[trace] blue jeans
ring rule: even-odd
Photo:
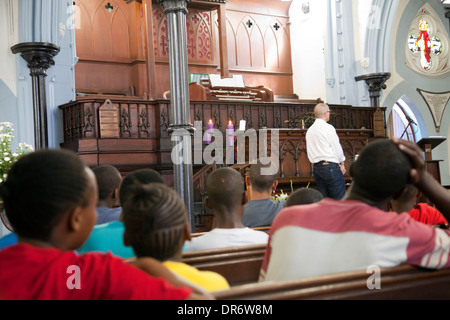
[[[337,163],[328,162],[328,164],[324,164],[320,163],[313,166],[313,175],[316,182],[318,190],[322,193],[324,197],[332,198],[338,200],[342,199],[346,192],[345,185],[345,179],[340,167]]]

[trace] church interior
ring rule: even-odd
[[[159,172],[168,186],[178,191],[186,204],[192,231],[196,233],[208,232],[214,225],[214,217],[205,204],[205,183],[209,174],[220,167],[230,166],[245,176],[250,164],[259,156],[275,156],[277,163],[277,193],[282,194],[301,187],[314,187],[313,166],[307,158],[306,133],[314,121],[314,107],[321,102],[328,104],[331,114],[329,123],[335,127],[349,168],[366,145],[380,139],[397,138],[412,141],[422,148],[428,172],[450,192],[450,106],[450,1],[446,0],[136,0],[1,0],[0,5],[0,123],[9,122],[14,126],[13,148],[24,142],[36,149],[51,148],[72,150],[91,168],[106,164],[115,166],[123,177],[138,169],[151,168]],[[247,254],[248,260],[265,252],[259,247]],[[0,237],[12,231],[3,220]],[[344,177],[348,187],[352,180],[348,169]]]
[[[328,103],[332,112],[331,124],[337,129],[346,157],[346,166],[350,166],[361,148],[374,139],[399,137],[433,147],[428,156],[430,171],[445,186],[450,186],[449,148],[446,139],[450,131],[447,106],[450,99],[449,32],[448,4],[441,0],[421,1],[350,1],[196,0],[188,1],[179,21],[169,21],[162,3],[148,0],[2,1],[0,70],[0,120],[11,122],[15,128],[15,142],[26,142],[35,147],[68,148],[79,154],[90,167],[106,164],[117,166],[123,175],[142,167],[150,167],[160,171],[168,185],[189,184],[192,225],[199,230],[208,229],[208,215],[203,203],[205,177],[218,166],[231,165],[244,174],[249,162],[249,139],[245,140],[246,158],[239,162],[236,157],[231,163],[217,157],[208,163],[203,158],[208,146],[204,141],[192,145],[192,157],[198,156],[180,176],[174,175],[172,131],[178,126],[203,132],[209,128],[208,122],[225,137],[228,125],[241,130],[278,129],[279,189],[288,191],[294,186],[314,185],[311,166],[306,155],[305,131],[313,121],[313,108],[320,101]],[[425,27],[432,42],[430,51],[419,44]],[[22,44],[47,44],[44,49],[30,49]],[[32,74],[31,63],[36,63],[39,70]]]

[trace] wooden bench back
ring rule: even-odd
[[[381,289],[369,289],[367,283],[371,274],[365,270],[341,273],[286,281],[272,281],[242,285],[213,293],[218,300],[275,300],[324,299],[331,300],[356,299],[360,300],[368,299],[372,300],[379,299],[418,299],[422,300],[429,299],[450,299],[450,270],[427,270],[407,265],[402,265],[395,267],[381,269]]]
[[[195,267],[200,270],[207,270],[219,273],[225,277],[231,286],[247,283],[256,282],[258,279],[260,270],[266,248],[266,244],[262,245],[252,245],[214,249],[189,251],[184,253],[181,261]]]

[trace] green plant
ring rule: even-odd
[[[270,198],[275,202],[282,200],[286,200],[288,198],[289,194],[283,192],[282,188],[281,191],[280,189],[281,193]],[[291,192],[293,192],[293,182],[294,181],[290,180]]]
[[[19,143],[18,148],[14,151],[12,151],[13,134],[14,130],[13,128],[13,124],[9,122],[0,122],[0,183],[5,179],[10,168],[15,161],[20,157],[26,153],[33,151],[33,147],[31,145],[24,143]]]

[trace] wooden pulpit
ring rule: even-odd
[[[439,162],[443,160],[433,160],[432,154],[432,150],[446,140],[446,137],[440,136],[433,137],[423,138],[416,144],[425,152],[425,162],[427,171],[441,184],[440,173]]]

